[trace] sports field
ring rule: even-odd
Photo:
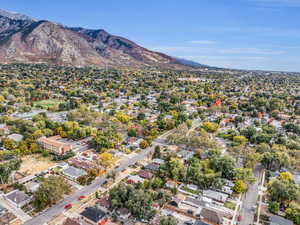
[[[50,100],[44,100],[36,102],[34,104],[35,107],[46,109],[58,106],[62,101],[53,99],[48,99]]]

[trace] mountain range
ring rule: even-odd
[[[88,66],[129,67],[156,67],[170,69],[187,69],[203,67],[204,65],[183,59],[179,59],[162,53],[149,50],[123,37],[113,35],[102,29],[87,29],[79,27],[68,27],[54,22],[43,20],[36,20],[24,15],[0,10],[0,62],[5,63],[42,63],[81,67]]]

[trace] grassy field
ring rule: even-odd
[[[62,101],[57,100],[53,99],[48,99],[50,100],[44,100],[36,102],[34,104],[35,107],[46,109],[54,107],[59,105]]]

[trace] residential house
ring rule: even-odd
[[[177,182],[172,180],[168,180],[165,184],[166,187],[171,189],[176,188],[177,188],[178,184]]]
[[[63,225],[83,225],[82,221],[78,220],[80,219],[74,219],[68,218],[64,221]]]
[[[145,170],[140,170],[138,173],[139,176],[144,179],[151,179],[153,176],[154,175],[150,172]]]
[[[286,121],[290,119],[291,117],[291,116],[286,114],[280,113],[276,116],[279,116],[277,117],[283,120],[287,120]]]
[[[84,170],[71,166],[67,168],[62,171],[65,176],[74,181],[75,181],[80,177],[86,175],[87,175],[87,171],[86,173]]]
[[[156,164],[152,163],[151,163],[147,165],[146,164],[145,169],[152,171],[158,171],[160,166]]]
[[[127,139],[126,144],[127,142],[127,147],[138,148],[140,144],[143,140],[144,139],[139,139],[135,137],[131,137]]]
[[[89,150],[84,151],[78,154],[78,158],[82,160],[92,161],[96,159],[97,159],[97,155],[94,151],[94,150],[89,149]],[[110,151],[109,153],[111,153]]]
[[[89,169],[97,167],[97,165],[96,164],[91,162],[92,161],[82,160],[78,158],[74,158],[74,157],[68,160],[68,162],[69,164],[74,166],[75,167],[80,168],[84,170],[89,170]]]
[[[274,120],[273,118],[273,120],[269,122],[269,124],[277,128],[278,129],[282,127],[282,122],[277,120]]]
[[[8,126],[5,124],[0,124],[0,135],[8,135],[10,131],[9,130]]]
[[[295,224],[291,221],[284,218],[280,216],[274,215],[273,214],[270,218],[270,225],[292,225]]]
[[[153,163],[160,166],[161,165],[165,163],[166,162],[162,159],[156,158],[152,160],[152,164]]]
[[[25,186],[28,192],[29,192],[33,193],[37,191],[40,186],[40,183],[36,181],[31,181],[27,183],[26,182]]]
[[[72,145],[68,143],[65,143],[59,140],[62,138],[58,135],[57,136],[53,136],[48,138],[44,136],[38,139],[38,142],[41,147],[51,152],[55,153],[59,155],[62,155],[71,150],[72,150]]]
[[[135,175],[132,175],[128,177],[127,182],[127,183],[131,184],[136,183],[143,183],[144,181],[144,179],[139,176]]]
[[[226,202],[227,198],[228,200],[228,195],[217,191],[209,190],[203,190],[203,196],[207,197],[219,202],[224,202],[222,203]]]
[[[116,212],[120,219],[125,220],[127,220],[131,215],[130,211],[126,208],[121,208],[116,211]]]
[[[7,138],[12,140],[17,143],[21,142],[23,139],[23,135],[19,134],[10,134],[12,135],[8,135]]]
[[[216,191],[219,191],[229,195],[231,195],[233,192],[231,187],[224,185],[219,189],[216,189]]]
[[[87,222],[87,223],[95,225],[103,225],[107,223],[108,219],[108,218],[105,212],[104,212],[100,209],[96,207],[87,207],[80,215],[83,217],[81,218]]]
[[[196,191],[198,190],[198,186],[193,184],[187,184],[187,188],[191,190]]]
[[[32,197],[31,197],[24,192],[23,191],[15,190],[5,195],[5,198],[11,202],[14,205],[20,208],[28,204],[32,199]]]
[[[185,210],[191,214],[194,215],[198,215],[202,209],[205,205],[205,202],[200,199],[198,199],[191,197],[186,197],[185,200],[181,201],[179,205],[178,204],[178,208]]]
[[[235,183],[232,181],[227,179],[223,179],[225,185],[232,188],[233,186],[234,188]]]
[[[300,188],[300,175],[298,174],[293,174],[293,176],[295,184],[297,184]]]
[[[179,148],[177,145],[169,145],[168,148],[169,151],[176,152],[180,149]]]
[[[233,119],[231,118],[226,118],[222,120],[221,119],[220,125],[221,127],[225,127],[230,123],[231,123]]]
[[[57,165],[57,166],[62,169],[63,169],[63,170],[68,168],[69,166],[69,164],[65,162],[62,162]]]
[[[104,211],[108,211],[110,209],[111,205],[111,201],[108,195],[106,196],[102,196],[99,200],[98,199],[96,203],[99,208]]]
[[[220,215],[215,211],[207,208],[203,208],[200,213],[200,215],[201,221],[205,222],[207,224],[213,225],[217,225],[222,224],[222,216]]]
[[[178,157],[184,160],[186,160],[190,158],[194,155],[194,152],[188,151],[186,150],[182,150],[178,152],[177,155]]]

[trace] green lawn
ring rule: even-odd
[[[224,205],[227,209],[228,208],[232,210],[235,210],[236,204],[232,202],[228,202],[228,201],[224,203]]]
[[[196,195],[198,195],[202,192],[199,190],[194,190],[187,188],[189,187],[183,186],[181,189],[187,192],[189,192]]]
[[[50,100],[44,100],[36,102],[34,102],[34,106],[40,108],[46,109],[57,106],[58,105],[63,101],[52,99],[48,99]]]

